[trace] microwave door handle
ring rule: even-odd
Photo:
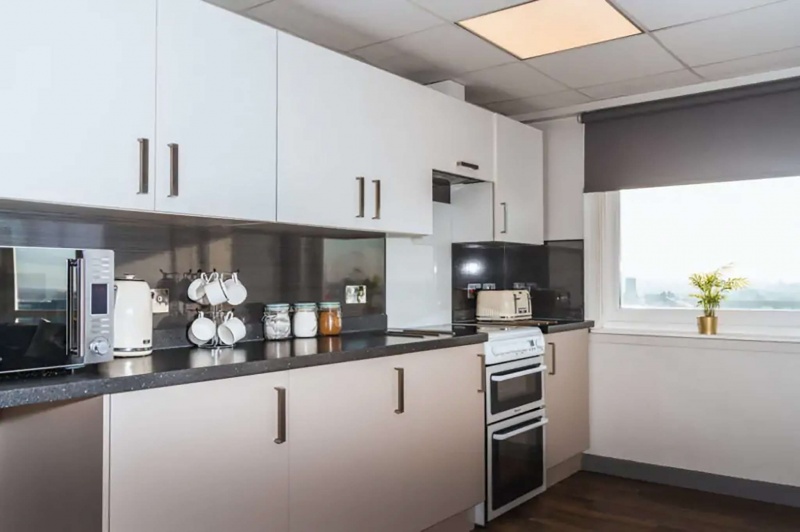
[[[548,418],[541,419],[542,420],[527,426],[522,427],[511,432],[499,434],[495,434],[491,437],[495,440],[499,441],[503,441],[511,438],[518,435],[541,427],[548,423]]]
[[[74,259],[67,259],[67,288],[66,311],[65,321],[66,331],[66,341],[68,354],[73,354],[77,352],[77,347],[76,343],[77,335],[75,329],[76,320],[74,315],[76,304],[75,300],[76,296],[76,285],[75,278],[77,266],[77,261]]]
[[[491,381],[496,382],[502,382],[525,376],[543,372],[547,370],[547,366],[541,365],[537,367],[509,374],[503,375],[494,375],[491,377]]]

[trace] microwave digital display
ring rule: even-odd
[[[104,315],[108,314],[108,284],[104,283],[99,284],[91,284],[91,296],[90,313],[93,315]]]

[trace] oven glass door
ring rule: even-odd
[[[532,498],[545,490],[545,470],[544,463],[545,441],[545,426],[547,422],[544,410],[537,411],[510,419],[491,427],[488,433],[489,462],[489,500],[488,517],[491,519]]]
[[[543,357],[534,357],[529,359],[491,366],[486,369],[488,389],[487,400],[487,417],[489,424],[497,421],[544,406],[544,373],[547,368],[543,363]]]

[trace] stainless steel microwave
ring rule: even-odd
[[[107,361],[113,359],[114,271],[114,251],[107,250],[17,247],[0,247],[0,373],[74,367]]]

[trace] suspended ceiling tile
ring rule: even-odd
[[[590,98],[576,91],[566,91],[562,92],[519,99],[493,103],[485,105],[486,108],[495,112],[506,115],[514,115],[572,106],[592,101]]]
[[[467,100],[477,104],[481,104],[563,91],[569,89],[562,84],[547,77],[524,63],[518,62],[489,68],[457,76],[456,80],[466,85]]]
[[[786,0],[786,1],[721,17],[657,31],[653,34],[662,44],[690,66],[697,66],[726,61],[800,46],[800,0]]]
[[[686,69],[665,73],[592,87],[582,88],[581,92],[595,99],[604,99],[650,92],[689,85],[703,81],[703,79]]]
[[[531,1],[529,0],[409,0],[446,20],[454,22],[519,5]]]
[[[789,68],[800,67],[800,47],[753,56],[745,58],[702,66],[693,69],[707,80],[717,80]]]
[[[530,65],[551,77],[573,88],[587,87],[632,79],[682,69],[683,65],[662,48],[649,35],[639,35],[556,53],[525,61]]]
[[[777,0],[641,0],[613,0],[612,2],[649,30],[654,30],[732,13],[776,2]]]

